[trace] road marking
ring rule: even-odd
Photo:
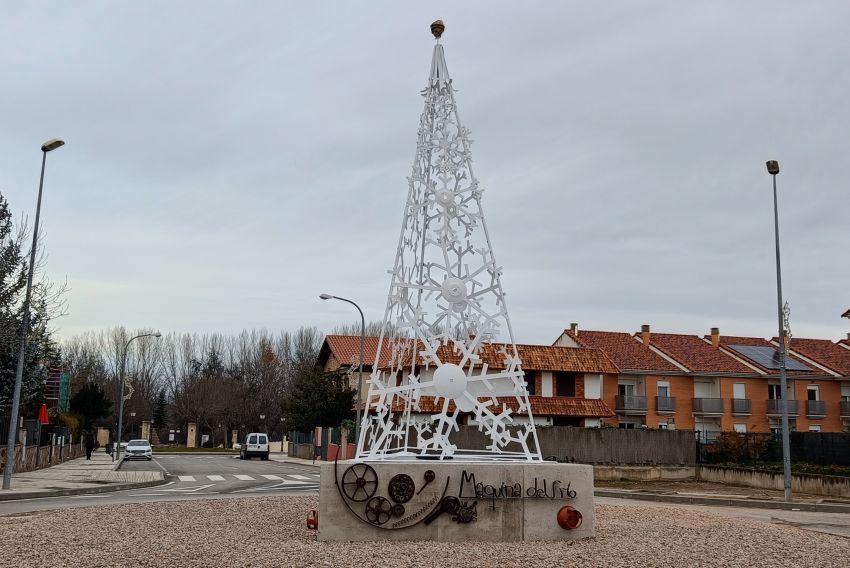
[[[245,481],[253,481],[254,479],[255,478],[249,475],[239,474],[234,474],[234,478],[235,477],[240,480]]]
[[[78,499],[89,498],[105,498],[110,496],[108,495],[92,494],[90,495],[75,495],[70,497],[73,498]]]
[[[294,479],[303,480],[307,480],[312,481],[314,478],[309,477],[305,475],[292,474],[287,476],[290,477]]]
[[[271,474],[262,474],[262,478],[263,477],[269,480],[274,480],[281,481],[284,479],[279,476]]]
[[[224,481],[225,479],[223,476],[219,475],[207,475],[208,480],[213,481]]]
[[[184,488],[180,488],[161,490],[164,492],[178,492],[182,493],[197,492],[208,488],[213,486],[215,484],[206,484],[208,485],[203,485],[196,487]]]
[[[195,477],[194,476],[186,475],[182,475],[178,476],[179,481],[193,482],[195,481]]]

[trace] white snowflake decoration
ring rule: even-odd
[[[472,172],[469,133],[460,123],[440,41],[435,46],[429,83],[424,93],[425,107],[420,120],[416,156],[409,181],[409,190],[380,342],[372,371],[356,457],[361,460],[410,459],[417,456],[540,461],[541,457],[523,373],[514,341],[500,280],[501,268],[496,264],[481,207],[482,192]],[[486,450],[458,450],[449,437],[457,430],[460,413],[467,413],[490,440]],[[424,396],[431,397],[439,412],[423,415]],[[495,398],[500,397],[511,397],[517,412]],[[496,344],[504,330],[510,341]],[[481,359],[486,349],[487,361]]]

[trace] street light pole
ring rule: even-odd
[[[359,312],[361,319],[361,330],[359,344],[358,386],[356,396],[356,411],[355,434],[355,440],[359,443],[359,436],[361,417],[361,403],[362,381],[364,354],[365,328],[365,320],[364,315],[360,307],[354,302],[348,299],[328,294],[320,294],[321,300],[335,299],[346,302],[354,306]]]
[[[789,503],[792,499],[790,456],[790,440],[788,406],[790,399],[786,371],[786,353],[785,330],[783,315],[779,234],[778,209],[776,178],[780,170],[778,162],[774,160],[766,162],[768,173],[773,177],[773,193],[775,232],[775,247],[777,282],[777,294],[780,368],[781,412],[784,486],[784,500]]]
[[[18,361],[16,373],[7,443],[7,449],[2,487],[5,491],[11,488],[11,480],[14,467],[14,450],[18,430],[17,426],[22,385],[23,372],[26,353],[26,346],[30,321],[30,307],[32,283],[35,265],[43,185],[47,153],[64,145],[64,141],[57,139],[50,139],[41,146],[43,157],[40,178],[36,213],[33,231],[33,236],[25,297],[23,308],[23,316]]]
[[[161,332],[155,332],[137,335],[129,339],[124,346],[119,373],[120,390],[119,409],[118,426],[116,440],[117,447],[113,449],[113,455],[116,461],[120,461],[121,439],[123,431],[124,386],[125,387],[124,379],[128,349],[131,342],[137,339],[145,337],[153,337],[157,338],[161,337]]]

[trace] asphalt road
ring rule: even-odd
[[[263,461],[258,458],[250,460],[239,460],[238,456],[222,455],[159,455],[150,462],[146,460],[125,462],[120,469],[133,470],[160,470],[164,472],[169,483],[159,486],[100,494],[42,498],[0,502],[0,515],[4,515],[44,510],[144,502],[231,498],[244,498],[256,496],[310,494],[317,494],[319,486],[319,468],[310,466],[271,460]]]

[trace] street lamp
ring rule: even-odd
[[[119,373],[120,391],[119,412],[117,438],[116,443],[118,448],[112,452],[116,456],[116,460],[120,461],[121,440],[123,429],[124,388],[125,387],[124,378],[126,363],[128,349],[131,342],[139,338],[150,337],[160,338],[162,333],[158,332],[147,333],[138,335],[131,338],[126,342],[123,351],[120,369]]]
[[[784,497],[786,502],[791,502],[792,496],[790,458],[790,440],[788,410],[789,394],[786,373],[786,354],[785,331],[783,312],[779,235],[778,211],[776,181],[776,177],[780,171],[778,161],[770,160],[766,163],[768,173],[773,177],[773,194],[775,229],[775,247],[777,282],[777,296],[779,339],[780,387],[782,395],[781,406],[781,412],[784,485]]]
[[[263,428],[266,432],[267,434],[267,428],[265,422],[266,415],[264,414],[260,414],[259,416],[260,420],[263,424]]]
[[[356,411],[355,434],[355,439],[359,445],[360,440],[359,436],[361,417],[361,402],[362,380],[364,353],[365,327],[365,319],[361,308],[354,302],[345,298],[324,293],[319,296],[322,300],[334,299],[349,303],[357,309],[361,318],[361,330],[359,344],[358,385],[356,396]]]
[[[57,139],[50,139],[41,146],[43,155],[32,244],[23,312],[23,318],[17,368],[16,373],[7,443],[7,449],[2,489],[10,489],[14,463],[14,452],[21,393],[23,371],[26,352],[26,345],[30,321],[30,307],[32,283],[35,264],[43,185],[47,153],[64,145],[64,141]]]
[[[136,421],[135,422],[136,411],[135,413],[134,411],[129,413],[131,418],[131,439],[134,435],[135,431],[135,427]]]

